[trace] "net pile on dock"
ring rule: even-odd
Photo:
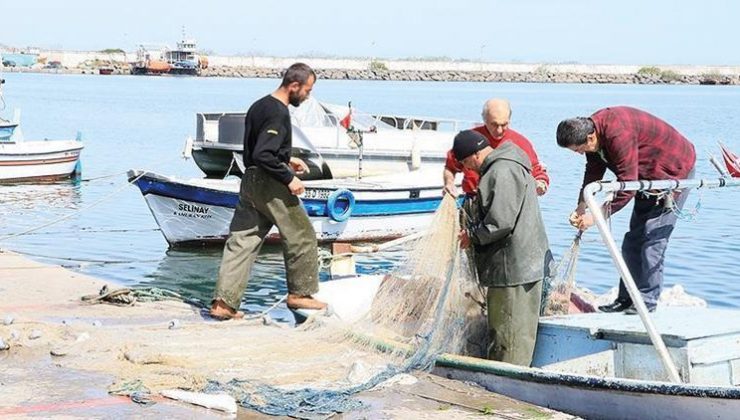
[[[224,391],[236,397],[243,406],[269,414],[306,418],[351,410],[358,406],[352,395],[371,388],[401,373],[431,368],[437,355],[443,352],[464,353],[470,348],[485,348],[485,343],[480,343],[480,327],[486,323],[479,304],[482,297],[466,254],[458,245],[459,217],[455,201],[448,196],[440,206],[430,227],[429,233],[412,246],[402,264],[384,279],[368,313],[363,319],[350,325],[327,323],[318,328],[307,327],[295,333],[303,336],[304,345],[296,335],[292,343],[281,350],[271,346],[274,362],[284,365],[293,377],[304,375],[306,382],[280,385],[276,380],[233,379],[227,382],[211,381],[206,392]],[[327,348],[310,344],[324,341],[345,349],[342,353],[324,354],[324,364],[301,364],[302,359],[320,360],[314,352]],[[338,366],[345,366],[346,377],[338,380],[329,378],[322,373]]]

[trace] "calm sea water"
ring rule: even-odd
[[[125,171],[132,168],[147,169],[170,175],[196,177],[201,175],[194,163],[179,158],[186,137],[195,135],[195,112],[244,110],[255,100],[275,89],[278,80],[252,79],[6,74],[5,99],[9,107],[2,113],[7,119],[13,107],[22,109],[22,127],[27,140],[73,138],[79,130],[87,147],[83,152],[83,178],[92,180],[75,184],[0,186],[0,236],[16,233],[75,212],[68,220],[34,233],[6,240],[0,246],[45,262],[61,264],[84,273],[128,285],[152,285],[165,287],[208,301],[220,263],[221,249],[169,250],[137,188],[126,185]],[[588,114],[601,107],[620,104],[640,107],[666,119],[695,143],[699,157],[697,177],[718,177],[706,158],[709,152],[717,153],[716,140],[721,140],[740,152],[740,88],[723,86],[662,86],[336,81],[318,81],[313,96],[326,102],[345,103],[351,100],[355,107],[371,113],[421,115],[478,121],[482,102],[493,96],[510,98],[514,110],[512,126],[532,139],[541,160],[547,164],[553,182],[550,192],[540,201],[553,253],[562,255],[575,234],[566,219],[575,204],[583,172],[584,158],[557,147],[554,136],[556,124],[563,118]],[[686,208],[701,207],[694,221],[680,221],[669,247],[665,271],[666,285],[682,284],[688,292],[706,299],[714,307],[740,307],[740,282],[737,278],[740,244],[739,191],[706,191],[691,195]],[[266,308],[285,293],[283,261],[278,248],[265,247],[252,276],[244,304],[248,310]],[[617,284],[618,275],[595,230],[587,232],[581,251],[577,276],[579,283],[601,293]],[[388,271],[403,257],[403,250],[359,259],[359,269],[364,272]],[[619,242],[628,225],[629,207],[612,218],[613,231]],[[274,315],[278,318],[290,318],[283,305]]]

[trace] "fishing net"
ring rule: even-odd
[[[368,312],[360,321],[347,325],[337,322],[323,322],[319,327],[307,326],[297,331],[290,344],[279,349],[272,347],[272,358],[288,366],[292,377],[307,380],[299,383],[287,383],[272,375],[267,382],[248,378],[232,379],[226,382],[210,381],[206,392],[227,392],[237,398],[241,405],[267,414],[311,418],[320,417],[357,408],[360,403],[350,398],[356,393],[370,389],[400,373],[431,369],[438,354],[445,352],[480,355],[485,347],[485,318],[479,303],[483,298],[466,252],[460,250],[458,242],[459,218],[455,200],[446,196],[436,213],[428,233],[413,245],[398,268],[384,278]],[[343,350],[339,353],[315,343],[328,343]],[[322,358],[317,352],[326,351]],[[311,358],[311,363],[300,363]]]
[[[581,239],[583,231],[579,231],[576,235],[571,245],[566,251],[558,263],[556,263],[551,271],[551,277],[545,280],[543,284],[543,294],[544,298],[542,301],[541,314],[546,316],[566,314],[569,312],[571,297],[575,287],[575,279],[578,257],[580,249]]]

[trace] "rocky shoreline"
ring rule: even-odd
[[[605,74],[536,71],[532,72],[505,72],[442,70],[421,71],[417,70],[370,70],[316,69],[319,79],[342,80],[383,80],[408,81],[488,82],[535,83],[574,83],[597,84],[671,84],[740,85],[740,75],[685,75],[672,73],[638,74]],[[270,68],[232,67],[216,67],[203,70],[200,76],[211,77],[279,78],[280,70]]]
[[[642,69],[636,73],[590,73],[549,71],[544,67],[534,71],[477,71],[455,70],[416,70],[374,69],[336,69],[316,68],[319,79],[340,80],[426,81],[467,82],[547,83],[616,84],[677,84],[700,85],[740,85],[740,74],[681,74],[652,67]],[[242,66],[212,66],[200,72],[200,77],[270,78],[281,78],[281,69],[277,68]],[[131,74],[129,67],[125,64],[115,64],[102,67],[87,65],[70,68],[2,68],[5,73],[22,72],[68,74],[101,74],[124,75]]]

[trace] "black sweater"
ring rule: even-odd
[[[291,156],[292,140],[292,134],[290,116],[287,106],[270,94],[256,101],[249,109],[245,119],[244,150],[244,163],[246,167],[257,166],[263,169],[272,177],[286,185],[293,179],[294,174],[288,165]]]

